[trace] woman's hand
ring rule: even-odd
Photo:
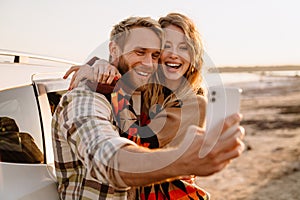
[[[114,79],[118,79],[122,76],[121,75],[115,66],[112,65],[105,60],[101,59],[96,61],[95,62],[92,67],[88,65],[87,64],[83,65],[72,66],[65,74],[63,78],[66,79],[70,74],[74,72],[70,83],[69,90],[70,90],[78,86],[79,82],[83,79],[87,79],[92,81],[101,83],[106,84],[111,84]]]
[[[65,74],[63,78],[66,79],[68,78],[70,74],[74,72],[69,86],[69,90],[71,90],[78,86],[79,82],[84,78],[86,78],[90,80],[93,80],[93,68],[90,66],[86,64],[84,65],[80,65],[72,66]]]

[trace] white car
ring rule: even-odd
[[[61,95],[68,89],[69,81],[62,79],[64,72],[72,65],[77,63],[58,59],[54,59],[42,56],[36,56],[23,53],[0,50],[0,70],[1,74],[0,91],[0,200],[16,200],[16,199],[29,200],[41,199],[46,200],[52,200],[59,199],[57,195],[51,134],[51,123],[52,113]],[[52,73],[60,71],[62,73]]]

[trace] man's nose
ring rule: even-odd
[[[153,67],[153,63],[152,54],[146,54],[143,59],[142,62],[143,65],[149,67]]]

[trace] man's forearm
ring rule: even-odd
[[[140,186],[158,182],[190,175],[203,176],[208,176],[221,170],[228,164],[230,160],[239,156],[243,150],[243,144],[241,140],[244,134],[244,131],[240,126],[232,137],[224,138],[220,137],[215,144],[205,140],[204,130],[196,126],[190,126],[187,131],[187,133],[181,142],[176,148],[156,149],[150,149],[132,145],[126,145],[119,149],[118,150],[111,159],[115,165],[111,165],[114,175],[125,185],[119,185],[123,187],[130,186]],[[225,123],[229,127],[241,118],[237,116],[234,118],[228,118]],[[204,157],[201,153],[204,152]]]
[[[119,175],[124,182],[128,186],[139,186],[167,180],[168,179],[173,179],[177,178],[182,175],[186,175],[184,171],[180,171],[176,170],[179,156],[177,151],[174,149],[169,149],[151,150],[146,148],[142,148],[130,145],[122,148],[116,155],[115,159],[118,159],[119,167],[118,171]]]

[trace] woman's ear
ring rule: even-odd
[[[117,65],[119,61],[120,55],[121,57],[121,52],[119,46],[113,41],[112,40],[109,44],[109,48],[111,60],[110,62],[114,65],[117,66]]]

